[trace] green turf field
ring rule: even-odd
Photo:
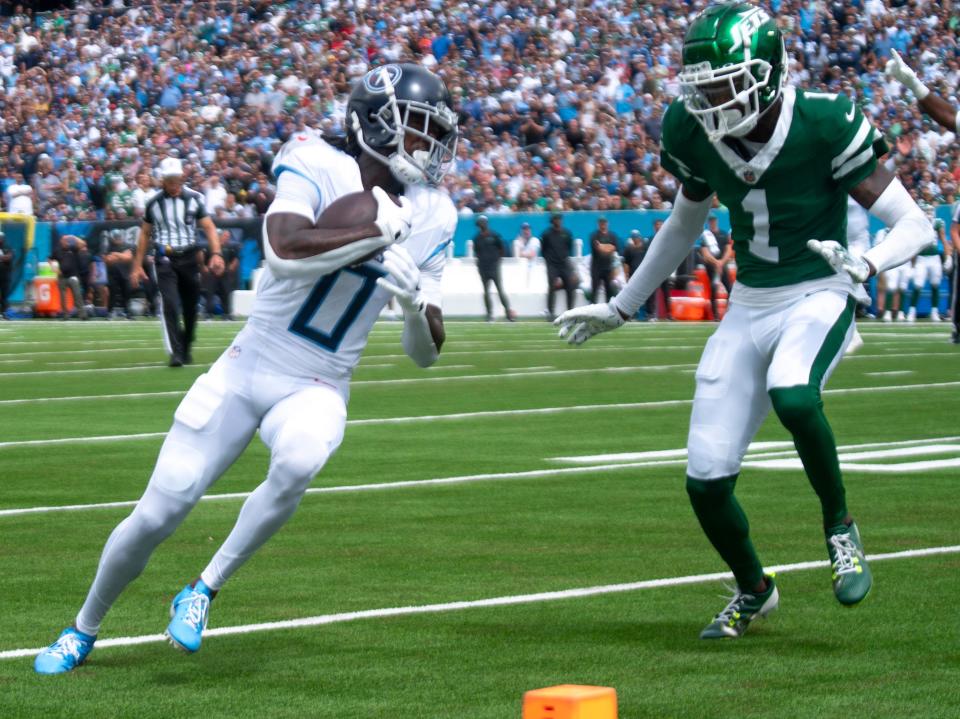
[[[72,620],[88,588],[104,541],[144,488],[174,409],[185,390],[228,344],[239,324],[201,323],[194,367],[174,370],[165,367],[157,323],[0,323],[0,717],[279,717],[489,719],[519,717],[523,691],[564,682],[617,687],[621,717],[960,717],[958,474],[960,470],[960,349],[948,343],[948,325],[860,325],[867,345],[837,369],[824,400],[844,458],[849,503],[874,561],[875,588],[862,606],[845,610],[833,599],[828,568],[792,566],[826,559],[817,502],[776,419],[767,422],[737,486],[761,556],[768,566],[780,565],[781,610],[737,642],[702,643],[697,632],[723,605],[722,565],[699,530],[684,492],[684,452],[695,366],[711,324],[634,324],[573,350],[558,342],[547,322],[450,322],[442,360],[425,372],[401,355],[398,323],[378,324],[355,378],[346,438],[289,524],[235,576],[216,600],[202,651],[187,658],[160,641],[171,597],[201,570],[231,527],[243,498],[213,498],[200,504],[113,608],[88,663],[66,677],[36,677],[30,651],[48,644]],[[256,441],[212,490],[213,495],[249,492],[264,478],[268,454]]]

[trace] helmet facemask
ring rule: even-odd
[[[714,69],[708,61],[685,66],[679,77],[682,99],[686,108],[702,125],[711,142],[718,142],[725,136],[742,137],[748,134],[755,128],[760,117],[773,103],[781,93],[786,73],[781,71],[779,86],[771,87],[770,83],[773,67],[769,62],[756,58]]]
[[[388,100],[375,112],[371,112],[366,122],[381,127],[385,139],[373,148],[363,136],[363,126],[355,111],[351,117],[352,131],[361,150],[389,167],[395,178],[404,185],[423,184],[437,186],[453,164],[458,138],[456,113],[442,102],[436,106],[422,101],[398,99],[388,73],[384,70],[380,74]],[[418,138],[424,146],[409,152],[406,145],[407,137]]]

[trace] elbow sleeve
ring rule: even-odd
[[[926,247],[936,242],[936,235],[930,222],[916,203],[910,196],[899,180],[895,178],[871,207],[869,211],[890,228],[885,240],[864,253],[864,258],[868,261],[880,272],[896,267],[912,258]]]

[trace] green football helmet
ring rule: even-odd
[[[702,125],[711,142],[719,142],[724,136],[741,137],[752,131],[761,116],[780,96],[787,79],[786,51],[781,33],[774,20],[761,8],[745,2],[731,2],[710,6],[695,18],[685,36],[682,52],[683,69],[680,74],[681,96],[686,108]]]

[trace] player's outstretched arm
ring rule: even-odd
[[[440,349],[445,339],[441,310],[436,306],[428,304],[421,291],[421,271],[409,252],[403,246],[391,246],[384,252],[383,265],[389,276],[377,279],[377,284],[395,297],[404,314],[404,327],[401,340],[405,353],[419,366],[425,368],[435,363],[439,356]]]
[[[571,344],[579,345],[594,335],[620,327],[630,318],[634,316],[645,301],[680,264],[688,254],[703,230],[703,226],[710,208],[712,194],[702,198],[691,197],[686,188],[681,186],[673,211],[654,238],[641,264],[632,274],[625,288],[608,303],[589,305],[568,310],[558,317],[554,324],[559,327],[559,336]]]
[[[960,112],[947,101],[934,93],[922,82],[913,69],[909,67],[896,50],[891,50],[892,56],[886,64],[885,71],[888,76],[898,81],[911,91],[917,99],[918,105],[921,109],[939,124],[952,132],[960,132]]]

